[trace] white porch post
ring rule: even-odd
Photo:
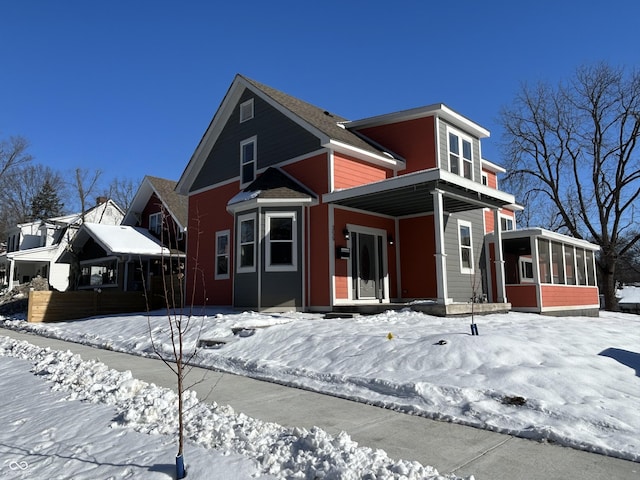
[[[8,280],[9,281],[8,286],[10,292],[13,289],[14,275],[15,262],[12,258],[10,261],[9,275]]]
[[[503,252],[501,229],[501,224],[499,214],[499,209],[493,209],[494,221],[495,254],[496,287],[496,301],[499,303],[506,303],[507,301],[505,283],[505,276]]]
[[[446,261],[446,255],[444,243],[443,197],[443,191],[435,189],[431,192],[433,196],[434,214],[435,243],[436,251],[435,250],[437,285],[437,302],[444,305],[451,303],[448,295]]]

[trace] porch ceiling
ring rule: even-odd
[[[323,198],[324,202],[396,217],[433,212],[434,202],[432,192],[437,189],[443,193],[443,206],[445,212],[457,212],[482,208],[500,208],[514,203],[513,196],[452,174],[435,170],[414,173],[359,187],[350,188],[326,194]]]

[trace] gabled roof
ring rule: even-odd
[[[155,257],[168,256],[172,253],[165,247],[145,229],[124,225],[105,225],[88,223],[84,223],[73,240],[73,246],[83,246],[91,237],[105,251],[107,256],[118,255],[150,256]],[[65,262],[66,259],[64,253],[59,261]]]
[[[252,201],[257,203],[273,201],[309,203],[317,199],[317,195],[306,187],[283,172],[279,169],[274,167],[270,167],[262,174],[242,191],[228,201],[227,206],[229,210],[234,210],[238,204],[245,202]]]
[[[187,225],[188,209],[188,198],[175,190],[178,182],[166,179],[147,175],[143,180],[135,195],[133,200],[123,219],[122,223],[126,225],[136,225],[140,219],[138,218],[154,193],[160,200],[168,212],[174,219],[181,229],[185,229]]]
[[[184,171],[176,187],[178,192],[188,194],[189,190],[228,119],[245,89],[249,89],[274,108],[302,127],[318,137],[322,146],[353,155],[392,169],[404,167],[404,160],[357,133],[346,129],[341,126],[347,119],[248,78],[238,74],[235,78]]]

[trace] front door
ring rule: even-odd
[[[384,283],[384,276],[382,243],[382,236],[374,234],[354,232],[352,236],[352,251],[356,253],[352,257],[353,298],[359,300],[381,300],[385,298]]]

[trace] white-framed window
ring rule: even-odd
[[[534,279],[533,266],[533,262],[531,257],[519,257],[519,261],[520,283],[533,283]]]
[[[245,186],[254,180],[255,176],[257,156],[257,137],[255,136],[245,140],[240,143],[240,165],[241,185]]]
[[[265,235],[266,239],[265,268],[266,271],[297,271],[297,237],[296,216],[296,212],[269,212],[265,214]]]
[[[230,253],[229,248],[230,234],[229,230],[216,232],[215,242],[216,240],[215,251],[215,273],[214,278],[218,280],[227,279],[229,278],[229,263]]]
[[[161,233],[162,223],[162,214],[161,212],[157,212],[149,215],[149,231],[158,235]]]
[[[449,129],[448,134],[449,168],[450,172],[464,177],[473,180],[473,165],[472,140],[468,137],[466,137],[456,131]]]
[[[472,233],[472,226],[470,222],[458,220],[458,237],[461,273],[468,274],[472,274],[474,271],[474,267]]]
[[[236,269],[237,273],[247,273],[256,271],[256,214],[247,214],[238,217],[237,230],[237,249]]]
[[[514,221],[513,217],[509,216],[500,215],[501,232],[502,231],[509,231],[514,230]]]
[[[254,99],[252,98],[240,104],[239,110],[240,124],[251,119],[254,118]]]

